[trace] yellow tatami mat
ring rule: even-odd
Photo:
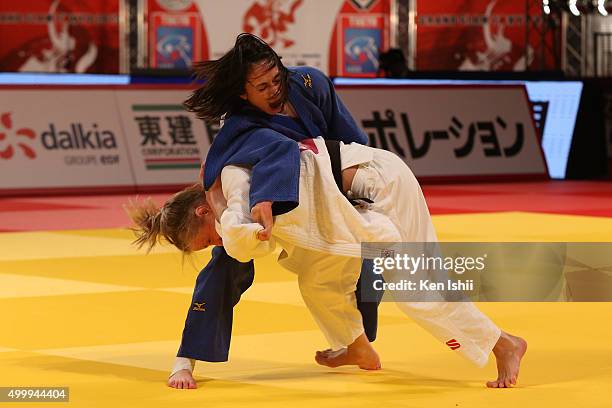
[[[374,344],[381,357],[383,370],[369,373],[355,368],[328,369],[315,364],[314,352],[327,346],[299,296],[295,275],[279,268],[272,256],[257,262],[255,283],[235,309],[234,332],[229,363],[198,363],[195,368],[198,390],[175,390],[164,386],[177,349],[195,278],[211,254],[207,250],[183,262],[180,253],[167,246],[146,255],[130,246],[132,235],[128,230],[103,230],[9,233],[0,233],[0,386],[70,386],[70,403],[52,406],[91,407],[318,407],[585,407],[609,407],[612,384],[612,303],[482,303],[477,305],[505,330],[523,336],[529,343],[517,389],[486,389],[484,383],[497,375],[493,358],[482,370],[465,361],[413,323],[392,304],[382,304],[380,311],[379,337]],[[449,215],[433,217],[440,240],[448,241],[612,241],[612,218],[510,212],[506,213]],[[0,406],[41,406],[46,404],[12,404],[0,402]]]

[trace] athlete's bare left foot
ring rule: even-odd
[[[520,367],[521,361],[527,349],[527,342],[522,338],[502,332],[501,336],[493,349],[497,362],[498,376],[497,380],[487,382],[487,387],[492,388],[510,388],[516,385]]]
[[[327,349],[319,351],[316,351],[316,355],[318,356],[327,357],[333,354],[337,353],[342,350],[347,350],[344,348],[334,352],[332,349]]]
[[[168,380],[168,386],[172,388],[183,389],[196,389],[197,385],[195,381],[190,370],[184,369],[178,371],[171,376]]]
[[[316,351],[315,359],[318,364],[334,368],[345,365],[356,365],[365,370],[379,370],[381,366],[379,357],[364,334],[361,334],[348,348],[335,351],[329,349],[322,351]]]
[[[328,349],[320,351],[316,351],[315,360],[318,364],[326,366],[330,366],[331,362],[327,360],[339,358],[343,354],[347,352],[347,348],[343,348],[335,351],[331,350],[333,349]]]

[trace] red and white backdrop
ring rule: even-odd
[[[527,6],[525,1],[481,0],[467,0],[463,1],[449,0],[416,0],[416,70],[460,70],[511,71],[524,70],[526,62],[531,68],[543,69],[554,69],[554,62],[548,52],[543,65],[540,58],[541,42],[540,34],[531,29],[529,41],[526,41],[526,7],[533,18],[539,21],[541,3],[531,1]],[[546,38],[546,43],[552,48],[553,38],[551,33]],[[527,61],[525,50],[526,42],[528,46]]]
[[[286,65],[307,65],[314,66],[333,76],[374,77],[378,69],[378,54],[389,48],[391,0],[235,0],[223,2],[216,0],[148,0],[148,14],[149,60],[152,67],[181,68],[191,65],[193,61],[219,57],[231,48],[237,35],[242,32],[248,32],[258,35],[272,46],[282,57]]]
[[[0,1],[0,71],[17,72],[44,72],[117,73],[119,69],[119,0],[31,0],[27,1]]]
[[[187,68],[195,61],[218,57],[231,47],[237,34],[248,31],[257,34],[272,45],[289,65],[308,64],[334,76],[372,77],[376,75],[379,53],[390,47],[390,20],[392,0],[203,0],[147,0],[146,18],[149,65],[155,68]],[[120,0],[33,0],[0,2],[0,71],[80,72],[111,73],[119,71],[120,25]],[[416,0],[416,68],[420,70],[523,70],[526,63],[533,68],[553,68],[554,63],[548,53],[543,66],[539,56],[541,38],[534,30],[526,41],[526,2],[494,0],[436,1]],[[539,18],[539,2],[531,2],[529,13]],[[552,35],[547,35],[546,42],[552,46]],[[531,51],[525,53],[526,42]]]

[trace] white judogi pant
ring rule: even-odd
[[[334,350],[348,346],[364,331],[361,316],[356,306],[355,291],[361,268],[361,242],[436,242],[437,238],[421,189],[413,174],[405,163],[393,153],[360,145],[342,145],[341,156],[362,156],[368,161],[360,164],[349,192],[356,197],[369,197],[375,202],[368,210],[359,210],[353,207],[338,190],[332,176],[329,158],[323,140],[315,139],[318,153],[306,151],[301,154],[300,204],[295,210],[277,217],[270,241],[258,241],[254,235],[262,228],[250,219],[248,196],[250,185],[250,170],[230,165],[222,171],[222,189],[228,205],[212,204],[221,208],[222,213],[218,229],[229,255],[239,260],[247,260],[271,253],[277,243],[284,249],[278,261],[282,266],[298,275],[299,286],[306,305]],[[470,302],[397,302],[399,308],[440,341],[451,345],[462,355],[479,366],[483,366],[502,331]]]

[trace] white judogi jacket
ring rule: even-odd
[[[282,266],[297,274],[301,293],[306,304],[334,350],[347,346],[363,333],[363,325],[355,300],[355,290],[361,267],[361,242],[438,242],[423,194],[413,174],[403,161],[391,152],[355,144],[341,145],[342,169],[359,164],[350,192],[355,196],[370,198],[375,202],[367,209],[358,209],[352,206],[338,189],[332,175],[330,159],[322,138],[314,139],[314,147],[301,153],[300,191],[299,206],[290,212],[276,217],[270,241],[259,241],[255,234],[264,227],[251,221],[249,206],[250,170],[235,166],[227,166],[221,173],[223,198],[215,199],[216,194],[207,195],[220,218],[217,228],[227,253],[239,261],[245,261],[270,254],[279,244],[283,249],[278,261]],[[439,340],[478,365],[484,365],[501,332],[497,327],[470,302],[398,302],[398,307]]]
[[[227,201],[226,206],[214,204],[222,213],[218,228],[228,254],[238,260],[243,262],[272,253],[278,241],[291,244],[299,247],[338,256],[361,257],[361,242],[402,242],[402,236],[389,217],[379,213],[353,207],[338,189],[331,172],[331,163],[323,139],[319,138],[314,140],[318,153],[308,149],[301,152],[300,187],[300,199],[298,207],[287,213],[276,217],[270,241],[258,241],[255,234],[262,229],[261,225],[251,221],[249,207],[250,169],[233,166],[227,166],[222,172],[221,177],[223,194]],[[373,155],[372,148],[358,144],[342,145],[342,152],[355,158],[349,163],[343,161],[343,168],[362,163],[371,162]],[[429,220],[429,213],[423,215]]]

